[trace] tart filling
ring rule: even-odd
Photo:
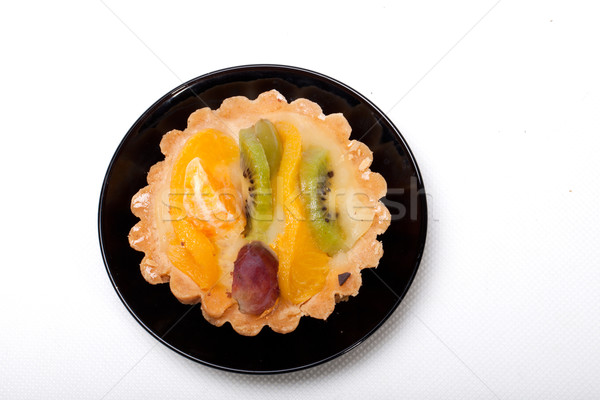
[[[389,212],[379,200],[386,192],[386,184],[382,176],[369,170],[373,154],[363,143],[349,139],[351,128],[342,114],[324,115],[317,104],[301,98],[289,104],[276,90],[270,90],[252,101],[244,97],[227,98],[217,110],[203,108],[189,115],[187,129],[170,131],[162,139],[160,147],[166,158],[152,167],[148,175],[148,184],[132,198],[131,210],[141,220],[131,230],[129,240],[132,248],[146,253],[140,265],[144,279],[153,284],[169,282],[173,294],[184,304],[201,303],[203,315],[210,323],[219,326],[228,321],[239,334],[255,335],[266,325],[276,332],[287,333],[295,330],[302,315],[325,319],[331,314],[337,302],[357,294],[362,282],[360,269],[376,267],[384,251],[376,236],[386,231],[390,221]]]

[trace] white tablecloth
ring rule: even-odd
[[[355,5],[318,2],[225,3],[177,2],[161,3],[94,1],[6,2],[0,7],[2,134],[2,275],[0,333],[0,399],[222,398],[277,399],[351,398],[530,399],[600,399],[600,218],[599,209],[600,63],[598,14],[593,2],[475,0],[410,2],[370,1]],[[334,361],[302,372],[273,376],[249,376],[217,371],[188,360],[158,343],[129,314],[113,290],[102,263],[97,236],[97,207],[102,180],[114,150],[135,119],[160,96],[188,79],[224,67],[253,63],[275,63],[299,66],[330,75],[363,93],[388,114],[409,142],[422,171],[428,195],[430,215],[427,243],[419,273],[405,300],[387,323],[361,346]]]

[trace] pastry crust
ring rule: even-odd
[[[166,158],[152,167],[148,174],[148,185],[132,197],[131,210],[141,220],[130,230],[129,239],[131,247],[146,254],[140,264],[141,274],[150,284],[169,283],[173,293],[182,303],[189,304],[201,303],[203,315],[212,324],[220,326],[228,321],[239,334],[250,336],[257,335],[265,325],[276,332],[285,333],[294,331],[303,315],[325,320],[333,311],[336,303],[358,294],[362,281],[360,271],[365,268],[376,268],[383,253],[382,243],[377,240],[377,236],[385,231],[390,223],[390,213],[379,199],[385,195],[387,187],[384,177],[369,170],[372,160],[372,153],[366,145],[356,140],[349,140],[351,127],[341,113],[324,116],[319,105],[306,99],[298,99],[290,103],[276,90],[261,93],[256,100],[251,100],[241,96],[228,98],[214,111],[207,107],[196,111],[190,115],[185,131],[173,130],[164,135],[159,147]],[[161,243],[161,236],[166,226],[160,216],[165,206],[163,193],[169,188],[171,171],[186,140],[201,130],[212,128],[228,134],[236,140],[239,129],[250,126],[262,118],[292,118],[306,120],[327,132],[343,151],[344,156],[351,163],[354,176],[364,194],[368,194],[368,205],[372,208],[373,218],[369,227],[348,251],[338,253],[330,259],[330,269],[322,290],[305,302],[296,305],[280,297],[276,305],[259,316],[241,313],[236,302],[222,285],[217,285],[211,289],[203,290],[190,278],[171,264]],[[341,285],[337,275],[350,272],[348,279]]]

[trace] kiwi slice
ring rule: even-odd
[[[241,159],[241,166],[247,187],[248,193],[246,200],[246,225],[244,233],[248,239],[264,240],[266,232],[273,219],[273,206],[269,163],[263,147],[257,136],[252,128],[240,131],[239,140]]]
[[[276,129],[274,125],[269,120],[261,119],[253,126],[257,137],[262,145],[269,164],[271,174],[271,178],[275,177],[278,171],[282,155],[282,144]]]
[[[327,254],[331,255],[344,248],[344,240],[345,236],[337,220],[337,210],[330,208],[330,204],[335,203],[329,201],[331,190],[331,180],[335,174],[331,168],[329,158],[329,152],[323,148],[311,147],[304,152],[299,168],[299,178],[304,201],[304,206],[309,226],[318,247]]]

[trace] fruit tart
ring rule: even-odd
[[[130,230],[129,243],[135,249],[145,253],[140,265],[143,277],[151,284],[168,283],[174,296],[184,304],[201,303],[202,312],[207,321],[219,327],[228,321],[239,334],[250,336],[258,334],[265,325],[276,332],[287,333],[296,329],[302,315],[325,320],[333,311],[336,303],[357,295],[362,282],[360,270],[376,267],[383,253],[382,244],[376,238],[389,227],[390,213],[380,200],[386,194],[386,182],[380,174],[370,171],[372,153],[364,143],[349,139],[351,127],[342,114],[324,115],[319,105],[306,99],[298,99],[290,103],[276,90],[261,93],[254,101],[242,96],[227,98],[217,110],[202,108],[190,114],[186,130],[173,130],[165,134],[160,144],[165,160],[153,165],[148,174],[148,185],[132,197],[131,210],[141,220]]]

